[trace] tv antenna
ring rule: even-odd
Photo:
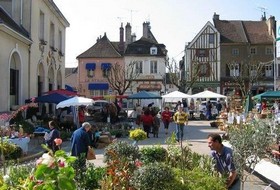
[[[262,19],[266,19],[266,12],[268,9],[267,8],[262,6],[258,6],[258,9],[263,13],[262,18]]]
[[[134,12],[138,12],[138,10],[126,9],[127,10],[130,12],[131,21],[130,19],[131,23],[132,26],[132,22],[133,14]]]

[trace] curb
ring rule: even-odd
[[[41,152],[34,154],[24,157],[18,159],[19,164],[20,163],[32,160],[36,158],[41,157],[44,153],[44,151],[41,151]]]

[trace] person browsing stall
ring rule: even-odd
[[[208,140],[208,146],[211,150],[210,156],[215,160],[215,168],[219,173],[224,175],[228,175],[227,182],[227,188],[230,188],[234,186],[238,180],[237,173],[235,166],[233,162],[233,153],[232,149],[222,144],[222,139],[220,135],[221,134],[209,134],[208,137],[207,142]]]

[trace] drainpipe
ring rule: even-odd
[[[21,0],[20,5],[20,25],[22,25],[23,15],[23,0]]]

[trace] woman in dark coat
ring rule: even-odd
[[[46,137],[45,141],[48,147],[49,148],[54,152],[58,150],[59,150],[59,146],[56,145],[54,141],[56,138],[60,138],[60,133],[56,128],[55,122],[53,121],[49,121],[49,123],[48,124],[51,131],[50,132]]]
[[[87,132],[91,129],[91,127],[90,123],[86,122],[84,122],[81,127],[74,131],[72,136],[71,139],[71,155],[79,157],[82,153],[85,153],[85,157],[87,155],[88,149],[90,145],[90,140],[89,136]]]

